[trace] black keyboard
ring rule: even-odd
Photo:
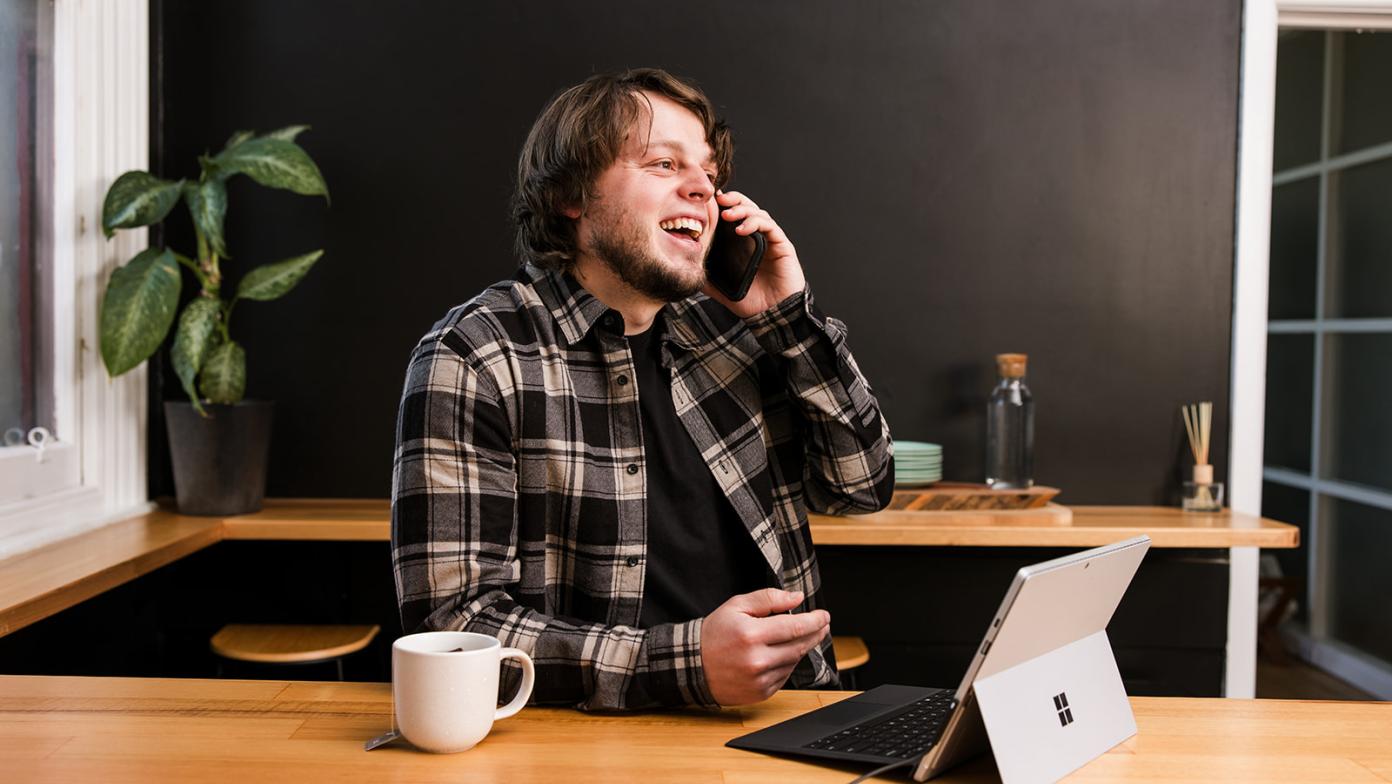
[[[803,748],[906,759],[926,752],[937,740],[955,705],[955,694],[951,691],[943,691],[913,703],[904,709],[840,731],[806,744]]]

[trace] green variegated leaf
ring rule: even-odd
[[[187,305],[180,316],[171,353],[173,366],[183,388],[200,414],[204,413],[195,385],[195,380],[207,357],[217,344],[215,336],[221,317],[221,303],[216,299],[200,296]]]
[[[261,266],[250,271],[239,282],[236,298],[264,301],[274,300],[282,296],[296,285],[323,254],[321,249],[276,263]]]
[[[282,139],[289,141],[293,141],[302,132],[310,129],[310,125],[294,125],[272,131],[264,135],[264,137]]]
[[[225,180],[226,176],[222,174],[215,158],[204,155],[199,155],[197,159],[202,173],[202,180],[214,178]],[[188,188],[197,186],[185,186],[185,192],[187,192]]]
[[[102,226],[105,236],[110,238],[118,228],[131,228],[149,225],[158,222],[164,218],[178,201],[183,181],[168,182],[143,171],[131,171],[123,174],[113,183],[106,194],[103,206]]]
[[[224,150],[232,148],[254,136],[254,132],[250,131],[242,130],[234,133],[228,140],[224,147]]]
[[[214,348],[204,361],[199,378],[200,393],[212,403],[221,404],[234,404],[242,399],[245,388],[245,352],[235,341],[229,341],[221,344]]]
[[[224,151],[214,158],[219,176],[225,178],[237,173],[244,173],[261,185],[288,190],[304,195],[328,195],[327,187],[318,168],[308,154],[292,141],[271,137],[259,137],[241,143],[235,147]]]
[[[118,376],[137,366],[157,350],[164,339],[174,318],[181,286],[180,272],[173,254],[166,250],[151,248],[140,253],[128,263],[113,272],[105,293],[100,318],[100,347],[104,364],[112,376]]]
[[[190,183],[185,186],[185,198],[191,215],[195,224],[216,254],[223,257],[228,257],[223,230],[225,214],[227,209],[227,191],[223,180],[214,177],[200,183]]]

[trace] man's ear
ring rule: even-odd
[[[582,206],[576,205],[566,205],[561,208],[561,213],[571,220],[577,220],[583,212]]]

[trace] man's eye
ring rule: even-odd
[[[659,167],[667,169],[673,169],[674,165],[672,161],[663,159],[665,160],[658,161],[657,164]]]

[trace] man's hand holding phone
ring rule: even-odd
[[[733,596],[703,620],[701,635],[702,664],[710,693],[720,705],[731,706],[764,701],[780,689],[804,655],[823,640],[829,632],[830,615],[824,610],[790,614],[803,600],[803,593],[767,588],[750,593]]]
[[[746,296],[738,301],[732,301],[708,283],[704,291],[741,318],[748,318],[774,307],[788,297],[803,290],[805,278],[792,243],[768,213],[738,191],[722,191],[716,194],[715,199],[719,209],[718,220],[736,223],[736,233],[744,237],[758,231],[764,235],[766,247],[762,262]]]

